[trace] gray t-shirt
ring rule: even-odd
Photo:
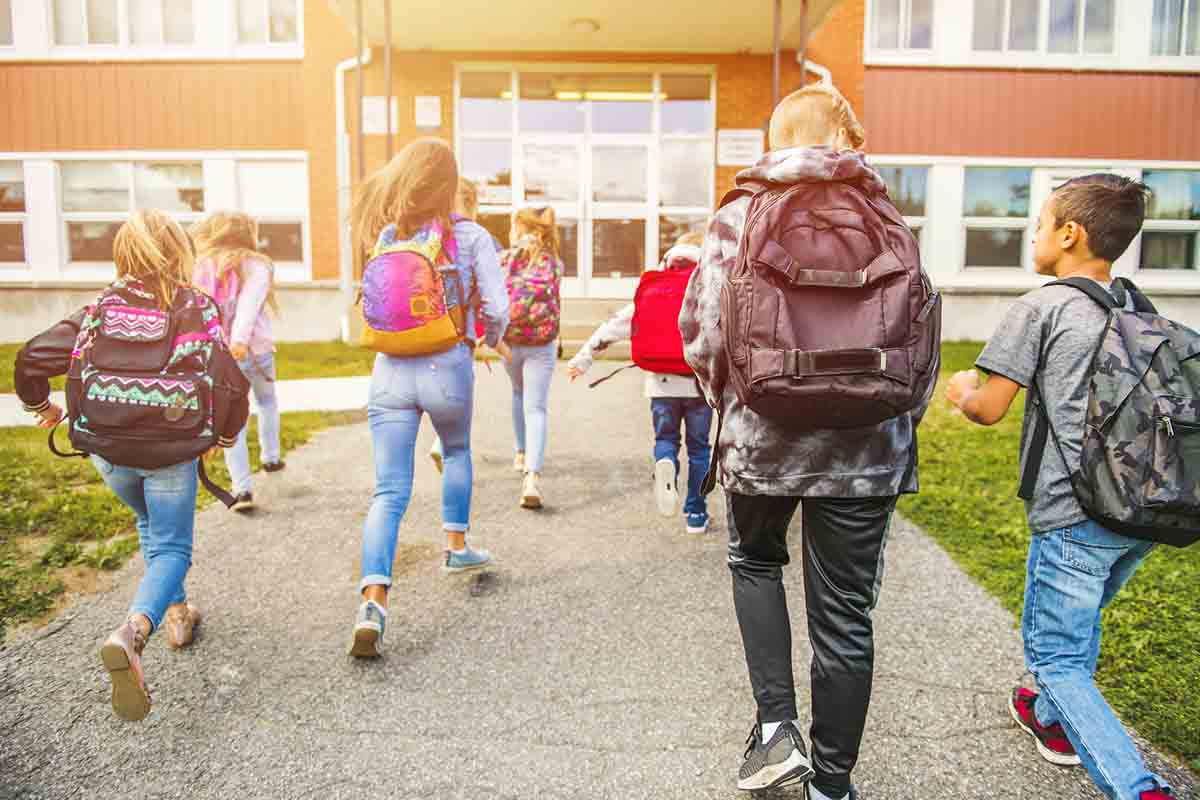
[[[1108,313],[1081,291],[1067,286],[1046,286],[1026,294],[1013,305],[976,362],[978,369],[1006,377],[1028,389],[1035,379],[1060,446],[1048,440],[1033,499],[1025,503],[1030,531],[1039,532],[1062,528],[1088,519],[1076,498],[1069,475],[1079,468],[1087,400],[1089,368],[1107,323]],[[1027,392],[1021,440],[1021,475],[1029,456],[1028,447],[1037,419],[1031,393]]]

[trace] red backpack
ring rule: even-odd
[[[678,322],[689,280],[696,267],[644,272],[635,295],[635,311],[632,320],[632,356],[636,366],[647,372],[663,374],[692,375],[693,372],[684,359],[683,345]]]

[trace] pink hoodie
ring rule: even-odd
[[[236,272],[231,270],[218,280],[215,259],[207,258],[196,263],[193,272],[193,285],[213,298],[221,311],[223,329],[230,345],[245,345],[252,355],[262,355],[275,350],[271,323],[266,304],[272,281],[271,266],[264,261],[251,259],[243,262],[244,285],[240,285]]]

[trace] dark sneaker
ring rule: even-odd
[[[250,492],[243,492],[235,497],[235,503],[230,507],[232,511],[240,513],[247,513],[253,510],[255,506],[252,493]]]
[[[353,633],[353,637],[349,651],[350,655],[357,658],[374,658],[382,655],[382,643],[386,625],[387,612],[377,603],[373,601],[365,601],[360,605]]]
[[[702,512],[700,513],[690,513],[686,515],[686,529],[689,534],[699,535],[707,532],[709,525],[709,515]]]
[[[1061,725],[1057,723],[1049,726],[1043,726],[1037,721],[1034,710],[1038,694],[1029,689],[1018,687],[1011,695],[1009,707],[1010,713],[1018,726],[1034,738],[1039,752],[1046,761],[1061,766],[1076,766],[1081,763]]]
[[[120,718],[130,721],[140,721],[150,713],[151,699],[147,689],[141,663],[141,656],[146,644],[146,638],[135,622],[129,620],[109,636],[102,647],[100,655],[103,665],[110,675],[112,691],[111,704],[114,711]]]
[[[282,471],[286,468],[286,463],[282,461],[278,461],[274,462],[266,462],[262,464],[262,469],[268,473],[274,473]]]
[[[738,790],[753,791],[777,788],[805,782],[811,779],[814,773],[800,734],[791,723],[784,723],[777,729],[769,742],[763,743],[760,725],[756,724],[749,735],[743,763],[739,771]]]

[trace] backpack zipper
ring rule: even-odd
[[[1162,416],[1160,420],[1160,425],[1166,432],[1169,437],[1173,438],[1175,434],[1174,428],[1172,420],[1169,416]]]

